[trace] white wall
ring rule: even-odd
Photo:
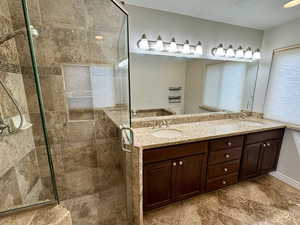
[[[168,41],[175,37],[177,42],[183,43],[185,40],[189,40],[191,44],[195,44],[199,41],[202,41],[205,54],[210,54],[212,48],[221,43],[225,44],[225,46],[232,44],[237,48],[239,44],[245,47],[249,46],[253,48],[258,48],[261,46],[263,35],[263,31],[238,26],[215,22],[200,19],[182,15],[134,6],[126,5],[129,15],[130,43],[130,47],[131,51],[136,50],[138,41],[143,33],[147,34],[148,39],[155,40],[157,39],[158,35],[161,35],[162,39]]]
[[[263,112],[264,98],[266,90],[268,79],[272,58],[272,53],[274,49],[279,48],[285,47],[296,44],[300,44],[300,19],[299,19],[290,23],[276,27],[266,31],[264,37],[262,51],[263,55],[263,59],[261,62],[259,71],[258,76],[258,80],[255,95],[254,110],[259,112]],[[300,133],[292,130],[287,129],[283,142],[282,148],[277,171],[285,177],[291,178],[300,185]]]
[[[168,88],[174,86],[181,86],[183,89],[185,85],[186,67],[186,61],[187,60],[173,57],[163,56],[141,55],[131,54],[131,64],[135,66],[131,66],[131,86],[132,108],[135,110],[140,109],[163,108],[179,108],[183,111],[184,101],[184,88],[182,91],[182,103],[178,105],[179,104],[169,104],[168,100],[169,92]]]
[[[204,76],[206,68],[206,65],[204,61],[198,60],[188,60],[187,62],[187,66],[185,86],[185,92],[184,109],[184,113],[187,114],[199,113],[200,112],[199,107],[202,103],[203,88],[204,80]]]
[[[177,42],[182,43],[186,40],[189,40],[191,44],[195,44],[199,41],[202,41],[204,49],[204,54],[210,55],[211,49],[221,43],[225,45],[234,44],[235,48],[241,45],[245,47],[250,46],[253,48],[257,48],[261,46],[264,31],[227,24],[209,21],[182,15],[156,10],[139,7],[130,5],[126,5],[129,15],[130,43],[130,51],[133,52],[137,50],[137,43],[143,33],[147,34],[148,39],[156,40],[159,34],[166,42],[175,36]],[[162,84],[151,81],[152,77],[157,80],[162,72],[170,73],[171,71],[178,72],[177,69],[171,69],[171,61],[167,59],[170,69],[163,68],[164,66],[161,61],[156,58],[149,56],[149,62],[144,62],[147,56],[137,55],[132,55],[131,60],[131,70],[132,104],[134,109],[136,106],[147,107],[147,108],[158,105],[165,108],[166,98],[161,98],[162,90]],[[145,85],[139,86],[139,82],[146,82],[147,80],[151,84],[156,84],[147,90],[141,90]],[[142,98],[138,95],[139,91],[145,91],[150,94],[148,98]],[[151,68],[152,71],[145,71],[145,68]],[[152,91],[155,87],[155,93]]]

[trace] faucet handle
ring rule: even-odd
[[[166,126],[164,127],[168,128],[169,126],[169,124],[167,120],[162,120],[160,124],[161,126],[160,127]]]

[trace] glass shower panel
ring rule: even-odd
[[[33,40],[42,95],[44,102],[46,119],[45,123],[48,131],[48,137],[53,157],[58,193],[61,204],[71,211],[72,220],[74,224],[127,224],[131,219],[131,195],[127,195],[131,189],[128,184],[126,164],[130,162],[121,147],[121,137],[120,126],[130,126],[129,73],[127,15],[118,5],[109,0],[72,1],[68,0],[39,0],[39,4],[29,9],[29,15],[32,20],[32,25],[39,31],[39,37]]]
[[[29,47],[26,32],[21,0],[0,0],[0,37],[11,36],[11,38],[0,44],[0,126],[2,126],[0,134],[0,213],[5,212],[19,210],[33,206],[45,204],[56,203],[55,195],[53,190],[51,173],[48,160],[48,153],[46,150],[46,141],[43,130],[43,124],[41,118],[40,106],[36,89]]]

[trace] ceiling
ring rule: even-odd
[[[290,0],[125,0],[126,3],[138,6],[176,13],[186,15],[203,19],[226,23],[248,27],[264,30],[278,25],[286,23],[300,17],[300,5],[293,8],[287,9],[281,7]]]

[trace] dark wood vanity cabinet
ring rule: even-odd
[[[172,174],[172,161],[164,161],[166,162],[148,164],[144,166],[144,174],[143,178],[144,182],[144,199],[143,197],[144,204],[144,208],[147,209],[158,207],[170,203],[172,199],[172,181],[173,183]]]
[[[203,192],[205,173],[206,175],[206,162],[207,154],[198,154],[200,155],[191,156],[179,159],[173,162],[173,183],[172,187],[173,193],[173,200],[181,200],[200,193]]]
[[[188,198],[195,195],[219,189],[226,186],[234,184],[241,180],[255,177],[269,172],[275,170],[277,165],[284,129],[268,131],[218,139],[205,142],[201,142],[144,150],[143,155],[144,166],[143,179],[143,194],[144,210],[148,210],[166,205],[172,202]]]
[[[144,209],[147,210],[165,205],[172,202],[188,198],[201,193],[204,192],[207,160],[207,143],[204,142],[174,146],[144,151],[144,170],[143,174],[144,186],[143,193]],[[165,154],[167,150],[170,154]]]
[[[272,171],[276,169],[278,161],[284,130],[280,128],[279,130],[275,130],[246,135],[245,140],[245,145],[242,159],[240,175],[240,180],[243,180],[265,174]]]
[[[208,168],[207,171],[207,179],[206,190],[207,192],[216,190],[223,187],[234,184],[238,182],[238,175],[240,167],[240,161],[242,154],[244,140],[244,136],[235,136],[237,137],[220,138],[222,139],[213,140],[209,142]]]

